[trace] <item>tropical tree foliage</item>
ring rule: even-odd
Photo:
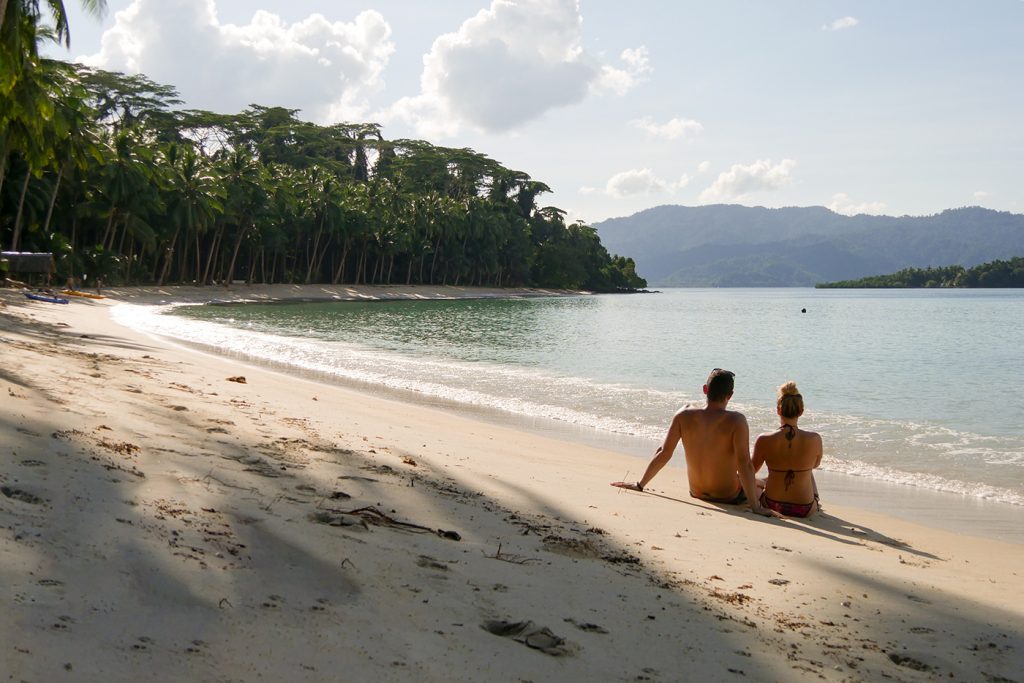
[[[345,123],[323,126],[301,120],[294,109],[254,105],[235,115],[181,109],[176,90],[147,79],[39,58],[34,45],[54,33],[40,28],[38,2],[8,0],[33,11],[7,14],[2,34],[9,32],[11,17],[21,25],[20,42],[3,50],[22,49],[19,65],[0,86],[6,88],[0,103],[0,241],[12,250],[48,250],[58,255],[59,276],[102,278],[107,283],[345,283],[374,284],[529,285],[609,291],[646,286],[631,259],[609,255],[591,227],[577,223],[566,226],[562,210],[536,204],[549,187],[472,150],[440,147],[421,140],[385,140],[375,123]],[[67,26],[59,23],[56,37],[66,37]]]
[[[1015,288],[1024,287],[1024,257],[1015,257],[1008,260],[997,260],[966,269],[962,266],[957,265],[933,268],[908,268],[889,275],[873,276],[856,280],[835,282],[815,285],[820,288],[922,288],[945,287]]]

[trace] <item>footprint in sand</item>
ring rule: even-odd
[[[45,505],[45,500],[33,494],[23,490],[6,486],[0,487],[0,493],[9,498],[30,504],[37,505]]]
[[[899,666],[909,668],[918,671],[927,672],[931,671],[933,667],[912,656],[897,654],[899,653],[891,653],[888,656],[891,661]]]

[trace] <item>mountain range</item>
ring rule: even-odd
[[[1024,215],[973,207],[951,209],[929,216],[840,215],[824,207],[791,207],[774,209],[733,205],[680,206],[667,204],[642,211],[631,216],[605,220],[593,225],[609,252],[634,258],[637,272],[653,286],[711,286],[726,287],[805,286],[895,272],[904,268],[955,265],[970,267],[989,261],[1024,255]]]

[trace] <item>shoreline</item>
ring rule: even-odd
[[[372,680],[478,680],[487,677],[526,679],[677,680],[680,670],[699,680],[976,680],[980,673],[1013,681],[1024,667],[1023,550],[1015,544],[950,533],[836,503],[812,521],[759,519],[741,510],[674,496],[686,486],[682,468],[663,471],[651,493],[631,493],[607,486],[638,461],[632,456],[309,380],[187,349],[114,324],[107,300],[55,306],[3,295],[0,322],[4,354],[6,462],[0,506],[3,577],[10,588],[3,601],[4,670],[25,680],[137,680],[303,680],[336,680],[339,671]]]
[[[858,476],[835,471],[821,470],[819,476],[824,496],[823,505],[835,504],[873,511],[880,500],[886,505],[879,512],[904,520],[943,530],[1024,544],[1024,507],[961,494]],[[166,305],[172,303],[264,303],[277,302],[435,300],[564,296],[582,296],[590,293],[537,289],[503,289],[462,287],[386,286],[260,285],[251,287],[239,285],[229,291],[219,287],[153,287],[110,289],[110,295],[120,301],[143,305]],[[634,456],[636,470],[643,471],[657,444],[638,437],[608,433],[555,420],[520,415],[486,407],[467,405],[434,397],[425,397],[414,391],[383,387],[309,370],[297,370],[285,364],[232,354],[222,354],[207,346],[175,340],[182,347],[281,372],[296,372],[309,379],[327,384],[338,384],[357,391],[405,403],[425,405],[513,429],[538,431],[544,435],[592,447],[600,447]],[[669,467],[684,467],[678,457]],[[211,293],[226,294],[218,298],[210,298]]]
[[[220,303],[261,303],[351,301],[430,300],[512,298],[589,295],[591,292],[533,288],[510,288],[506,289],[479,287],[416,285],[247,285],[239,283],[230,287],[216,286],[197,287],[184,285],[132,287],[110,287],[103,290],[103,295],[112,300],[143,305],[157,305],[191,303],[213,304]]]

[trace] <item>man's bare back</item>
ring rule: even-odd
[[[737,504],[747,501],[756,513],[768,515],[772,513],[758,503],[757,486],[750,460],[749,445],[749,429],[745,416],[725,408],[732,396],[734,373],[715,368],[703,388],[708,404],[704,407],[687,406],[674,415],[665,438],[640,480],[634,484],[616,481],[613,485],[641,491],[671,459],[677,445],[682,442],[687,464],[687,471],[691,496],[714,502]]]
[[[688,406],[676,414],[674,422],[678,422],[678,429],[685,453],[690,492],[695,497],[712,500],[728,501],[737,499],[742,490],[741,484],[737,474],[736,443],[748,443],[749,430],[745,416],[735,411],[707,407],[701,408]]]

